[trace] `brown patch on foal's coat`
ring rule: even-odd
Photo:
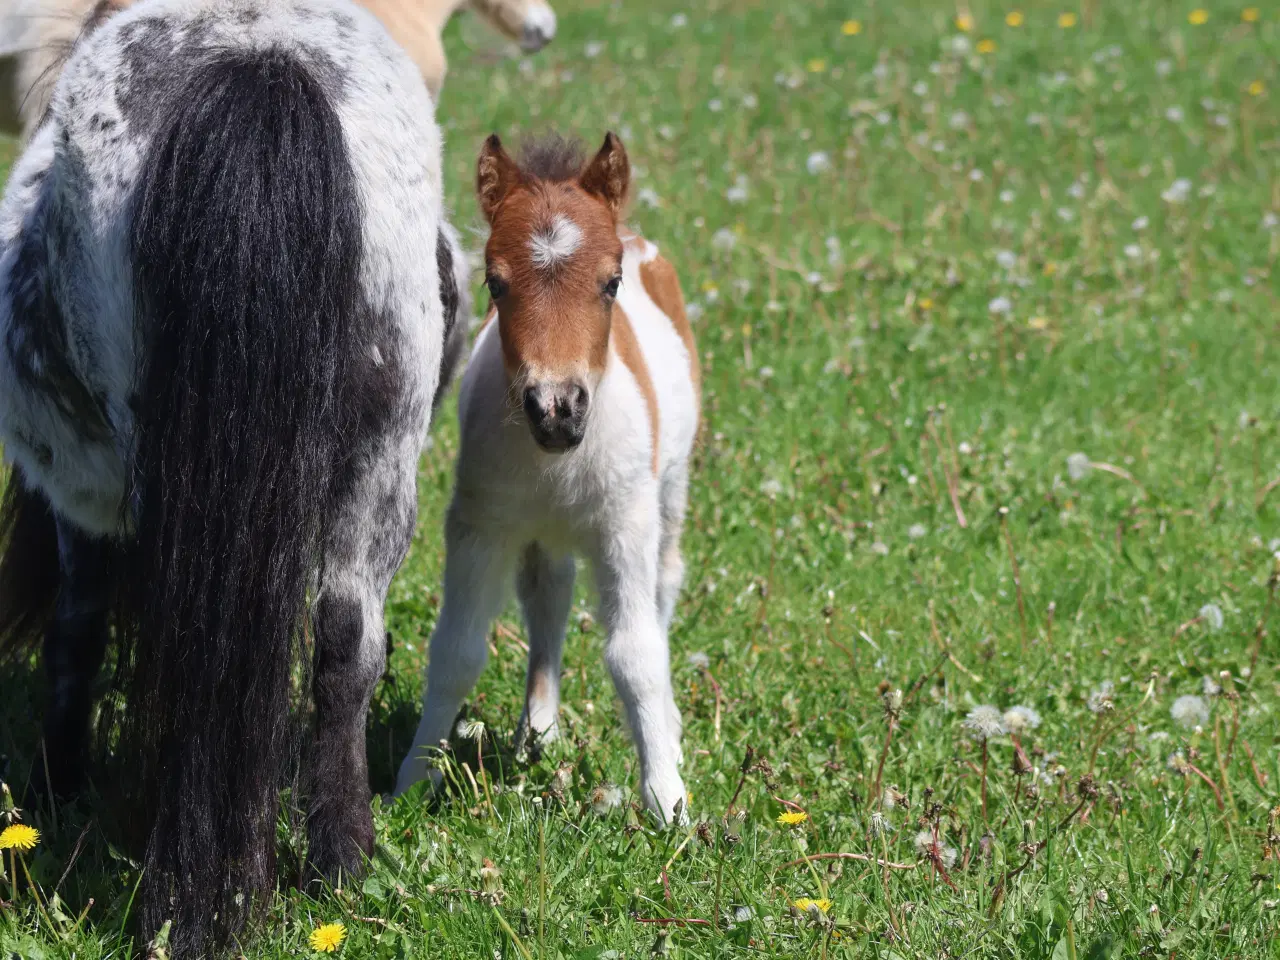
[[[697,398],[701,396],[701,371],[694,335],[686,313],[681,287],[674,267],[663,256],[657,255],[651,260],[640,264],[639,273],[646,292],[663,313],[668,317],[685,346],[689,356],[690,374]]]

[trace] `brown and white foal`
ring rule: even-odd
[[[665,821],[681,812],[686,793],[679,772],[681,721],[670,682],[668,630],[684,572],[679,543],[686,504],[689,460],[699,420],[699,367],[676,272],[654,246],[619,223],[629,183],[629,164],[621,141],[611,133],[590,163],[574,146],[556,138],[533,144],[516,164],[494,135],[485,144],[478,163],[479,204],[492,229],[486,248],[487,283],[493,302],[460,390],[461,445],[454,496],[448,516],[444,604],[431,644],[424,709],[415,744],[399,770],[398,793],[428,774],[428,752],[442,742],[487,661],[486,634],[513,578],[527,624],[530,651],[526,703],[518,734],[520,744],[556,737],[562,646],[573,594],[576,552],[584,554],[594,566],[608,638],[605,656],[639,752],[642,800]]]

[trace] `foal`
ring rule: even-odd
[[[699,367],[676,273],[655,247],[618,223],[629,184],[629,164],[621,141],[611,133],[588,164],[576,147],[554,138],[532,146],[517,165],[492,135],[478,160],[478,202],[492,229],[486,248],[487,285],[493,302],[461,386],[461,445],[454,496],[446,523],[447,552],[443,609],[431,642],[424,710],[415,743],[399,771],[398,793],[428,774],[427,752],[448,737],[454,718],[487,661],[486,634],[513,577],[529,631],[529,669],[519,743],[556,737],[562,647],[575,579],[575,551],[593,561],[608,638],[605,655],[639,751],[642,800],[665,821],[680,813],[686,795],[678,768],[682,725],[670,682],[668,630],[683,575],[679,541],[686,503],[689,460],[699,418]]]

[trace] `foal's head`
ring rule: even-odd
[[[629,163],[621,141],[610,132],[599,151],[588,163],[577,146],[555,137],[529,144],[518,163],[507,154],[495,134],[486,141],[478,162],[477,187],[481,208],[492,229],[486,247],[486,280],[497,314],[505,367],[515,395],[520,397],[535,440],[546,451],[565,451],[583,440],[588,409],[606,363],[613,305],[621,278],[622,245],[616,228],[629,183]]]

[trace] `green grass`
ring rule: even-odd
[[[488,773],[432,807],[419,796],[376,808],[379,848],[369,879],[315,900],[283,887],[243,954],[254,959],[304,955],[315,924],[343,921],[345,957],[637,957],[664,951],[691,957],[1278,957],[1279,842],[1268,812],[1280,802],[1280,614],[1274,608],[1280,469],[1280,283],[1280,18],[1264,4],[1258,23],[1242,23],[1242,4],[1213,3],[1203,26],[1188,23],[1193,4],[1138,0],[1079,8],[1026,4],[1021,27],[1006,26],[1007,8],[976,2],[964,53],[953,7],[926,3],[580,2],[559,4],[561,36],[536,58],[503,59],[465,23],[449,29],[450,73],[441,108],[451,202],[461,225],[479,223],[469,184],[481,136],[557,128],[596,141],[608,126],[622,133],[637,172],[634,221],[676,263],[693,304],[705,371],[706,429],[697,458],[686,547],[690,575],[673,631],[673,666],[696,830],[660,830],[633,809],[635,762],[602,661],[602,638],[583,595],[565,655],[565,742],[533,766],[513,766],[500,750],[520,713],[524,669],[518,615],[509,610],[470,709],[489,726]],[[126,957],[121,935],[137,871],[104,837],[103,812],[90,799],[49,820],[30,868],[50,904],[43,913],[26,887],[0,915],[0,957]],[[421,528],[391,594],[392,670],[376,694],[368,741],[375,789],[386,790],[415,725],[424,647],[438,610],[441,535],[457,432],[448,414],[421,468]],[[0,773],[21,784],[37,741],[38,673],[0,680]],[[1016,777],[1010,737],[991,739],[983,817],[981,749],[961,724],[976,704],[1033,706],[1044,722],[1022,740],[1033,773]],[[1175,722],[1173,700],[1201,692],[1205,677],[1222,686],[1200,731]],[[606,782],[625,786],[625,806],[597,816],[587,801]],[[790,865],[804,853],[886,855],[907,870],[836,858]],[[950,866],[938,871],[916,842],[936,830]],[[880,692],[906,691],[891,741]],[[1114,710],[1092,713],[1090,695],[1111,682]],[[297,862],[299,837],[282,826],[281,862]],[[778,825],[785,801],[809,812],[801,827]],[[827,915],[792,910],[799,897],[830,899]],[[907,799],[886,806],[877,779]]]

